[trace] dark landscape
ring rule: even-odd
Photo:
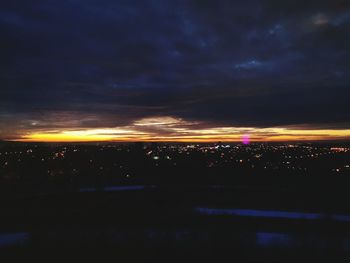
[[[348,204],[350,176],[350,146],[345,143],[254,143],[247,145],[236,143],[194,144],[172,143],[126,143],[122,144],[102,143],[77,144],[13,143],[2,143],[0,148],[1,178],[1,207],[0,248],[2,252],[29,253],[48,251],[84,251],[83,255],[112,254],[131,259],[155,260],[175,256],[186,256],[195,259],[223,258],[228,255],[247,260],[260,260],[263,255],[265,259],[276,260],[282,258],[293,261],[305,257],[324,259],[337,255],[338,259],[350,260],[350,209]]]

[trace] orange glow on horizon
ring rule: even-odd
[[[31,133],[24,135],[20,138],[13,140],[24,142],[133,142],[137,141],[154,142],[215,142],[219,141],[228,142],[237,142],[241,141],[244,134],[249,132],[250,140],[253,142],[304,141],[337,140],[344,139],[350,139],[350,130],[297,130],[282,128],[266,128],[262,129],[254,128],[211,128],[213,129],[193,130],[184,130],[180,134],[166,135],[150,133],[133,130],[122,132],[118,129],[107,129],[72,131],[40,132]]]
[[[350,139],[350,130],[342,129],[301,129],[289,127],[256,128],[252,127],[206,127],[209,126],[198,122],[192,122],[170,116],[159,116],[140,119],[129,125],[125,126],[110,128],[81,129],[43,130],[24,131],[22,135],[12,141],[33,142],[133,142],[138,141],[153,142],[215,142],[219,141],[228,142],[237,142],[242,141],[242,137],[249,136],[250,142],[287,141],[309,141]]]

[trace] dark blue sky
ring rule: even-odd
[[[47,129],[113,127],[127,126],[140,119],[158,116],[170,116],[199,124],[198,128],[223,126],[246,127],[268,127],[283,126],[350,129],[350,1],[344,0],[287,0],[225,1],[189,0],[169,1],[163,0],[135,1],[89,0],[14,0],[2,2],[0,9],[0,138],[15,138],[24,132]]]

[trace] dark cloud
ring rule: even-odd
[[[138,119],[151,116],[171,116],[212,124],[261,127],[299,125],[339,128],[349,128],[350,110],[347,100],[350,96],[350,2],[345,0],[280,1],[276,0],[229,1],[185,0],[164,1],[158,0],[143,1],[73,0],[60,1],[48,0],[28,1],[15,0],[3,3],[0,12],[0,129],[3,134],[27,129],[73,127],[109,127],[127,125]]]

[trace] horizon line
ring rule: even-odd
[[[71,140],[73,141],[67,140],[37,140],[15,139],[2,139],[0,142],[7,142],[30,143],[152,143],[156,142],[161,143],[238,143],[247,144],[240,140],[224,140],[226,139],[220,140],[221,139],[215,140],[155,140],[97,140]],[[248,144],[255,143],[292,143],[313,142],[350,142],[350,138],[344,139],[346,138],[335,138],[331,139],[327,138],[328,139],[306,139],[284,140],[250,140]]]

